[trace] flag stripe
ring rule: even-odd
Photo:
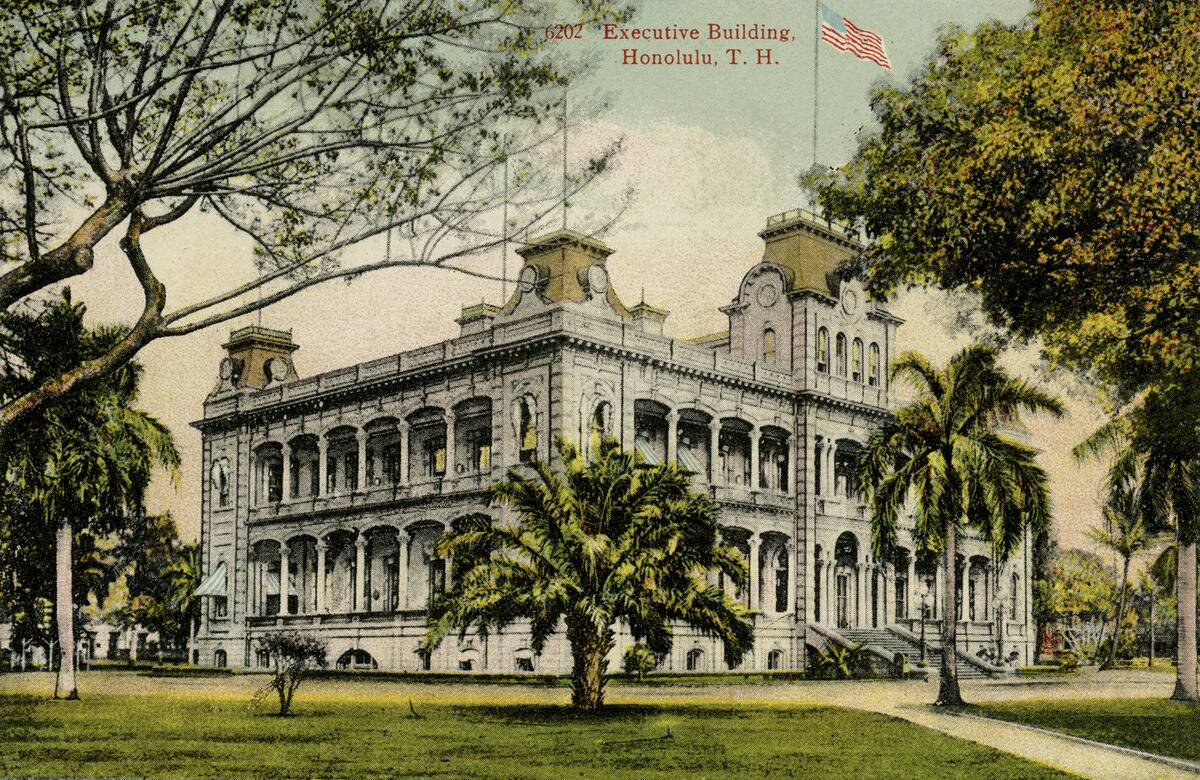
[[[849,53],[858,58],[870,61],[886,69],[891,70],[891,66],[886,54],[882,37],[872,31],[859,27],[844,17],[840,18],[845,31],[838,30],[829,20],[822,20],[820,27],[821,39],[839,51]],[[830,11],[829,16],[836,21],[837,15]]]

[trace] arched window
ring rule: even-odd
[[[880,349],[878,343],[871,343],[868,350],[868,384],[871,386],[879,386],[880,374]]]
[[[519,457],[520,462],[529,463],[537,455],[538,441],[536,406],[532,396],[522,395],[513,402],[513,423],[517,438]]]
[[[768,670],[778,670],[782,668],[783,650],[775,649],[770,651],[767,658],[767,666]]]
[[[838,376],[845,377],[847,373],[847,342],[844,334],[838,332],[835,342],[835,371]]]
[[[829,331],[824,327],[818,328],[816,351],[816,358],[817,370],[821,372],[828,372],[829,346]]]
[[[215,496],[215,502],[220,509],[228,506],[230,498],[230,491],[228,471],[228,462],[226,458],[222,458],[217,460],[213,463],[211,475],[212,479],[212,486]]]
[[[764,329],[762,346],[764,363],[775,364],[776,354],[776,336],[775,332],[772,328],[768,327]]]
[[[1010,603],[1010,619],[1014,621],[1018,619],[1018,598],[1020,590],[1020,579],[1017,573],[1014,572],[1011,576]]]
[[[786,546],[781,546],[777,553],[774,565],[775,574],[774,591],[775,600],[774,609],[775,613],[784,613],[788,611],[789,603],[789,591],[788,587],[789,573],[789,556]]]
[[[857,382],[863,382],[863,364],[864,354],[863,343],[860,339],[855,338],[852,344],[851,359],[852,379]]]
[[[599,445],[603,438],[612,436],[612,405],[607,401],[600,401],[595,407],[592,414],[588,439],[588,452],[594,457],[599,450]]]
[[[213,665],[217,667],[226,667],[228,664],[226,651],[223,649],[218,649],[214,652],[213,661]]]
[[[703,663],[703,651],[698,647],[688,651],[686,658],[686,671],[701,671]]]

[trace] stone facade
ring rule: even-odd
[[[727,331],[682,342],[661,335],[666,311],[643,303],[627,308],[609,282],[605,262],[612,250],[593,239],[564,230],[526,245],[517,291],[502,308],[481,304],[464,309],[458,338],[308,378],[296,377],[290,332],[249,326],[233,333],[199,427],[203,434],[202,548],[207,594],[198,642],[201,663],[251,667],[264,663],[254,637],[284,626],[320,634],[340,667],[408,670],[569,672],[569,649],[561,635],[536,658],[519,627],[488,638],[449,639],[430,656],[419,651],[427,599],[444,584],[450,568],[432,552],[436,538],[460,518],[482,514],[502,523],[505,510],[487,505],[486,490],[508,468],[552,455],[552,442],[562,434],[587,446],[600,434],[613,435],[651,460],[678,460],[720,504],[722,534],[747,554],[752,584],[743,593],[726,586],[751,609],[757,642],[740,669],[802,669],[814,639],[858,628],[913,630],[919,619],[921,569],[906,528],[895,560],[875,561],[870,554],[869,523],[849,466],[874,425],[886,416],[891,397],[886,374],[899,321],[840,270],[862,249],[848,234],[799,210],[773,217],[763,231],[764,260],[749,270],[729,306]],[[1030,660],[1029,561],[1025,550],[997,569],[980,540],[967,537],[962,544],[965,578],[962,650],[995,645],[992,630],[1003,606],[1005,652]],[[726,668],[719,643],[681,626],[666,671],[719,671]],[[935,576],[929,618],[938,619]],[[620,636],[615,654],[631,640]]]

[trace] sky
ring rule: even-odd
[[[617,251],[608,261],[613,285],[626,302],[647,301],[671,310],[666,327],[668,336],[690,336],[722,329],[726,319],[717,309],[731,300],[743,275],[762,257],[761,230],[768,216],[806,203],[796,176],[812,163],[814,104],[818,120],[817,159],[835,167],[851,157],[857,132],[873,125],[867,95],[879,78],[904,83],[932,49],[939,29],[950,23],[969,28],[987,19],[1015,22],[1030,10],[1027,2],[1002,0],[830,0],[833,10],[884,37],[892,73],[820,44],[814,80],[814,7],[810,0],[643,0],[635,27],[758,24],[791,29],[793,43],[772,44],[772,64],[708,67],[622,66],[622,48],[635,46],[647,52],[697,48],[720,54],[730,45],[751,53],[760,43],[697,42],[641,43],[596,40],[552,42],[587,62],[590,78],[579,90],[604,95],[609,109],[571,132],[569,148],[575,161],[606,139],[624,138],[622,155],[599,191],[602,196],[634,188],[634,203],[603,240]],[[431,269],[403,269],[313,288],[262,312],[262,325],[291,329],[299,349],[294,358],[301,377],[454,337],[461,306],[485,300],[500,303],[500,284]],[[150,509],[172,512],[186,538],[199,532],[200,434],[188,424],[201,416],[203,399],[216,383],[222,343],[231,329],[260,320],[255,315],[183,337],[154,342],[139,355],[146,368],[141,404],[171,426],[184,462],[176,484],[162,475],[151,486]],[[209,216],[198,213],[147,237],[148,254],[174,306],[236,285],[252,272],[249,244]],[[1101,465],[1076,466],[1068,450],[1103,420],[1099,410],[1086,400],[1086,391],[1052,379],[1052,388],[1066,394],[1069,413],[1063,420],[1025,420],[1051,478],[1058,540],[1064,545],[1086,545],[1085,529],[1096,522]],[[75,297],[86,302],[95,321],[134,321],[142,296],[114,241],[99,245],[94,271],[72,282]],[[900,349],[917,349],[942,362],[969,338],[953,330],[951,305],[939,294],[919,291],[902,294],[891,309],[907,322],[898,331]],[[1010,369],[1035,376],[1036,349],[1006,356]],[[477,258],[472,267],[497,272],[499,257]]]

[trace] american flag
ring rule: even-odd
[[[856,26],[849,20],[839,15],[823,3],[819,3],[821,38],[839,51],[847,52],[861,59],[868,60],[888,70],[892,69],[885,52],[882,38],[872,31]]]

